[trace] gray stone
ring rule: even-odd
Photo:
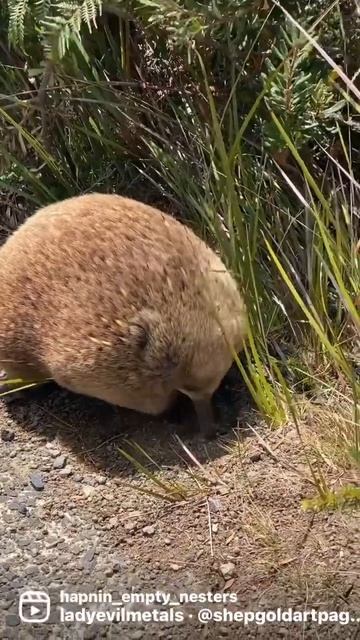
[[[62,469],[65,467],[66,461],[67,459],[65,455],[61,455],[57,457],[56,457],[53,463],[53,468],[56,469]]]
[[[19,512],[20,514],[25,516],[28,514],[28,510],[25,504],[17,501],[15,500],[11,501],[10,501],[8,505],[11,510],[15,510]]]
[[[145,526],[142,530],[143,532],[146,536],[150,536],[154,535],[155,531],[155,526],[151,525],[147,525],[149,526]]]
[[[20,617],[15,614],[8,614],[5,619],[7,627],[8,626],[12,626],[10,627],[18,626],[20,623]]]
[[[63,477],[69,477],[73,472],[72,468],[69,466],[67,466],[59,471],[59,475]]]
[[[29,478],[31,484],[35,490],[39,491],[43,490],[45,485],[40,474],[38,473],[32,473]]]
[[[221,574],[225,580],[227,580],[233,577],[234,577],[236,568],[234,563],[230,562],[229,563],[225,563],[221,565],[220,565],[219,569]]]

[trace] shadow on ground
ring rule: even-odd
[[[103,402],[68,392],[54,384],[49,384],[39,389],[26,392],[26,397],[6,403],[7,414],[19,427],[49,442],[56,440],[77,456],[80,461],[94,471],[105,473],[109,476],[122,476],[133,475],[136,471],[133,464],[125,459],[118,451],[119,447],[128,451],[140,462],[150,463],[141,453],[140,448],[160,467],[164,469],[188,464],[179,456],[183,451],[177,437],[187,446],[200,463],[205,463],[224,455],[227,446],[236,438],[248,436],[241,428],[235,434],[234,429],[242,424],[242,418],[254,409],[248,392],[235,366],[229,371],[214,397],[214,404],[219,426],[219,435],[216,440],[204,442],[196,428],[196,418],[191,401],[184,397],[180,398],[174,410],[168,414],[157,418],[121,408],[116,413],[112,407]],[[129,441],[136,443],[139,448],[135,453]]]

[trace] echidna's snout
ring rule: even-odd
[[[194,407],[196,412],[198,422],[201,434],[207,439],[212,439],[216,437],[217,426],[214,409],[212,401],[212,395],[205,395],[205,396],[194,399],[193,400]]]

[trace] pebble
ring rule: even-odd
[[[25,504],[14,500],[14,501],[9,502],[8,505],[11,510],[15,510],[19,512],[22,515],[27,515],[28,511],[28,510]]]
[[[235,575],[235,568],[236,570],[235,564],[230,562],[231,563],[227,563],[220,565],[219,570],[225,580],[227,580]]]
[[[15,614],[8,614],[5,619],[7,627],[8,626],[12,626],[10,627],[18,626],[20,623],[20,617]]]
[[[225,627],[220,627],[219,630],[219,634],[222,636],[228,636],[229,634],[229,629]]]
[[[97,477],[97,482],[101,485],[105,485],[107,480],[108,479],[104,476],[101,476],[101,475]]]
[[[95,487],[97,484],[97,482],[96,478],[87,475],[83,477],[83,481],[84,483],[93,487]]]
[[[44,489],[44,483],[39,473],[32,473],[30,476],[30,483],[33,487],[35,490],[40,491]]]
[[[56,469],[62,469],[65,467],[67,459],[65,455],[61,455],[56,457],[53,463],[53,468]]]
[[[91,486],[87,485],[86,485],[82,487],[83,492],[87,498],[91,496],[95,493],[95,488]]]
[[[155,531],[155,526],[151,525],[147,525],[149,526],[145,526],[142,530],[143,532],[146,536],[150,536],[154,535]]]
[[[170,564],[170,568],[175,571],[177,571],[181,569],[181,567],[179,565],[175,564]]]
[[[220,499],[216,497],[209,497],[208,502],[210,510],[214,512],[219,511],[222,509],[222,504]]]
[[[16,457],[17,453],[17,451],[13,450],[15,451],[11,451],[9,455],[9,457],[13,459],[14,458]]]
[[[73,472],[71,466],[67,466],[59,471],[59,475],[63,477],[69,477]]]
[[[74,475],[73,480],[78,483],[82,482],[83,478],[83,476],[79,474],[75,474],[77,475]]]
[[[83,564],[86,565],[90,564],[93,560],[95,555],[95,547],[88,549],[83,557]]]
[[[54,537],[49,536],[47,539],[45,544],[46,548],[53,548],[57,547],[61,539],[58,539]]]
[[[15,436],[15,434],[13,431],[5,429],[2,429],[1,432],[1,437],[2,441],[6,442],[10,442],[14,440]]]
[[[118,518],[117,516],[114,516],[110,517],[108,522],[109,528],[113,528],[118,526]]]
[[[80,543],[76,543],[68,550],[74,555],[79,555],[83,550],[82,544]]]
[[[20,540],[18,540],[18,543],[17,543],[20,548],[24,548],[29,546],[30,542],[30,540],[24,539]]]
[[[53,458],[57,458],[61,456],[61,450],[59,449],[54,449],[50,451],[50,456]]]

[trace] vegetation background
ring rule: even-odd
[[[85,191],[113,191],[147,200],[183,218],[217,248],[238,279],[248,303],[251,331],[243,360],[237,362],[259,411],[273,429],[291,420],[296,424],[305,459],[318,491],[317,506],[360,497],[356,483],[343,480],[335,486],[328,480],[335,469],[357,474],[360,457],[359,413],[360,253],[359,191],[360,85],[358,80],[360,53],[360,0],[217,0],[198,2],[191,0],[83,0],[9,0],[0,6],[0,156],[1,231],[4,237],[38,206]],[[306,437],[302,425],[316,405],[323,414],[315,444]]]

